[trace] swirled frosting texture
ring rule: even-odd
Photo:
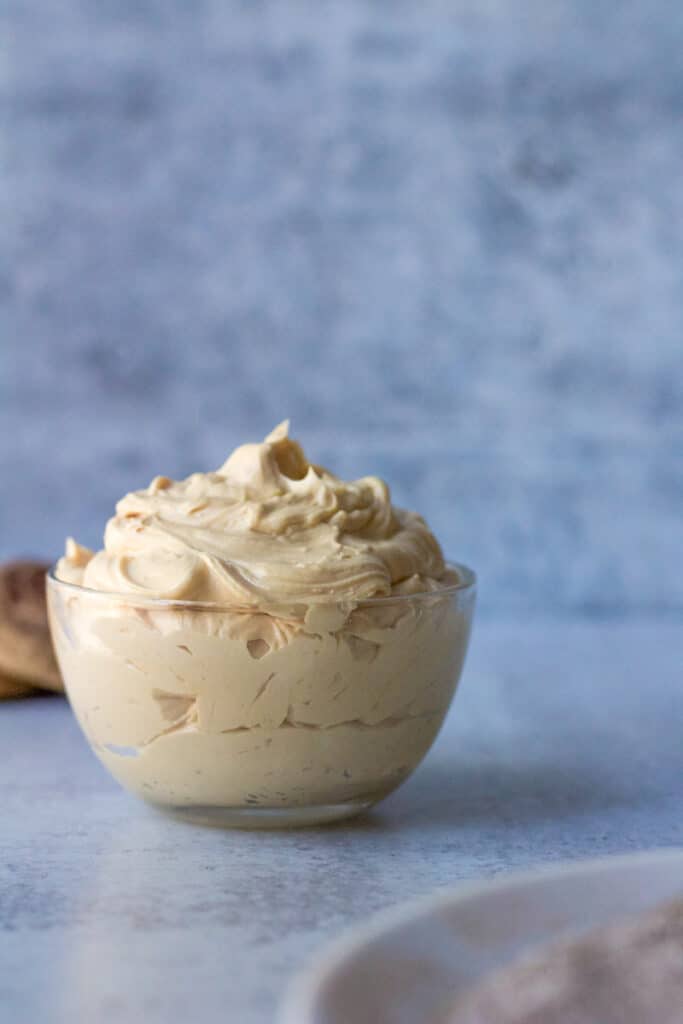
[[[70,540],[56,571],[60,578],[106,592],[123,592],[156,598],[222,602],[244,608],[280,608],[291,604],[349,600],[434,589],[441,582],[454,582],[445,568],[440,546],[420,515],[392,506],[389,489],[381,479],[371,476],[348,482],[309,462],[299,444],[288,436],[288,422],[282,423],[261,443],[238,447],[216,473],[196,473],[179,482],[157,476],[147,489],[130,493],[118,502],[115,516],[107,523],[103,550],[93,554]]]

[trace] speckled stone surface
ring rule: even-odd
[[[683,696],[681,690],[681,622],[631,621],[627,623],[480,624],[454,709],[436,746],[415,778],[377,810],[355,824],[290,833],[243,833],[206,830],[168,820],[120,791],[89,752],[64,701],[50,698],[0,705],[0,1023],[96,1021],[100,1024],[227,1024],[270,1024],[286,983],[325,943],[375,910],[448,884],[538,863],[683,843]]]
[[[421,508],[452,553],[480,569],[482,612],[649,613],[683,608],[683,575],[678,570],[683,482],[683,191],[680,186],[683,157],[683,5],[667,0],[431,0],[391,2],[306,0],[119,0],[4,0],[0,12],[0,473],[12,479],[11,500],[0,502],[0,558],[24,551],[53,557],[69,532],[94,545],[118,496],[162,473],[174,476],[219,465],[236,442],[259,438],[288,413],[316,459],[347,475],[381,472],[392,484],[398,501]]]

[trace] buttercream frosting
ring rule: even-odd
[[[216,472],[195,473],[180,482],[158,475],[146,489],[129,493],[117,503],[115,516],[107,523],[103,549],[94,555],[71,540],[56,572],[59,577],[97,590],[179,600],[219,602],[242,608],[273,608],[302,600],[309,604],[429,590],[447,574],[440,546],[420,514],[393,507],[388,484],[373,475],[349,482],[310,462],[299,444],[289,437],[287,420],[270,433],[262,443],[240,445]]]

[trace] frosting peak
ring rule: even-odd
[[[246,444],[238,447],[216,473],[235,485],[243,484],[248,495],[261,498],[279,494],[286,490],[288,481],[297,481],[305,478],[311,468],[301,447],[297,442],[289,438],[289,421],[285,420],[269,434],[261,444]]]
[[[93,555],[70,541],[57,569],[59,577],[104,591],[135,593],[151,597],[225,602],[242,607],[277,607],[303,601],[352,600],[415,589],[429,589],[444,578],[445,569],[440,547],[421,516],[392,506],[389,488],[381,479],[371,476],[347,483],[325,469],[309,462],[299,443],[289,437],[289,421],[284,421],[259,444],[240,445],[215,473],[196,473],[179,482],[158,475],[146,489],[128,494],[117,503],[116,514],[106,526],[104,549]]]

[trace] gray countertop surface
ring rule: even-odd
[[[472,877],[487,877],[533,864],[683,843],[683,692],[681,688],[681,622],[629,621],[590,623],[573,622],[479,623],[455,706],[435,747],[415,777],[374,812],[352,824],[287,833],[222,832],[177,823],[136,802],[112,783],[89,751],[64,701],[52,697],[0,705],[1,794],[0,845],[0,1021],[7,1022],[229,1022],[256,1024],[272,1021],[287,984],[326,943],[376,910]]]

